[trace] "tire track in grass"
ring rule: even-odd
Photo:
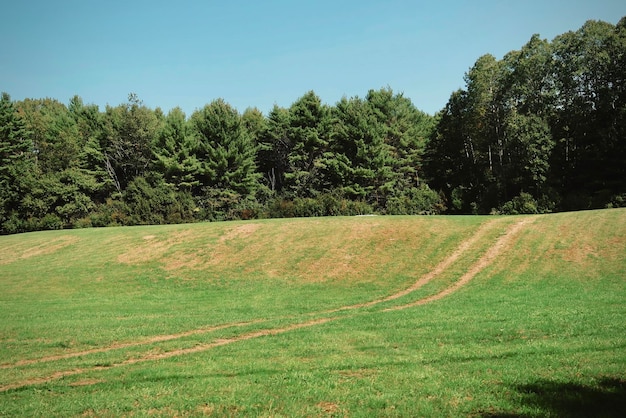
[[[299,329],[331,322],[347,316],[320,318],[289,325],[281,328],[271,328],[250,332],[234,337],[216,340],[210,343],[197,345],[193,347],[156,354],[150,354],[140,357],[132,358],[106,366],[96,366],[56,372],[49,376],[29,379],[11,384],[0,386],[0,392],[49,382],[62,378],[80,374],[151,361],[159,360],[206,351],[217,347],[261,337],[277,335]],[[458,281],[437,294],[425,297],[411,303],[383,309],[381,312],[404,309],[429,303],[443,298],[464,286],[481,271],[492,263],[504,249],[511,245],[513,239],[524,226],[535,219],[525,218],[508,227],[503,235],[470,268]],[[479,227],[475,234],[461,243],[455,251],[412,285],[405,289],[383,298],[368,302],[344,307],[322,313],[330,313],[367,307],[394,300],[407,295],[429,282],[446,270],[491,229],[497,221],[489,221]],[[210,328],[193,330],[177,334],[157,336],[147,340],[125,343],[91,350],[63,355],[47,357],[43,359],[28,360],[1,367],[5,368],[28,364],[34,364],[44,361],[52,361],[127,347],[143,345],[156,342],[168,341],[186,336],[208,333],[220,329],[257,323],[268,322],[268,319],[230,324],[226,324]]]
[[[486,234],[489,230],[493,228],[496,222],[495,220],[491,220],[481,225],[473,235],[466,239],[447,257],[433,268],[432,270],[425,274],[410,286],[391,295],[371,301],[338,308],[333,310],[327,311],[324,313],[332,313],[340,311],[356,309],[368,307],[400,298],[409,294],[419,289],[431,281],[447,269],[463,255],[468,250]]]
[[[80,351],[31,359],[22,360],[12,363],[8,363],[0,365],[0,370],[15,367],[55,361],[73,358],[88,355],[100,353],[121,349],[169,341],[195,335],[205,334],[225,329],[236,327],[241,327],[258,323],[267,322],[267,320],[256,320],[244,322],[232,323],[218,325],[213,327],[196,329],[174,334],[158,335],[138,341],[134,341],[112,344],[105,347],[96,348]]]
[[[266,329],[246,333],[235,337],[218,339],[210,343],[198,345],[193,347],[155,354],[151,354],[140,357],[130,358],[123,361],[105,366],[96,366],[55,372],[49,376],[32,378],[11,384],[0,386],[0,392],[5,392],[14,389],[46,383],[63,378],[90,372],[94,372],[112,369],[123,366],[166,359],[173,357],[192,354],[202,352],[214,348],[238,342],[266,336],[270,336],[282,334],[290,331],[322,324],[336,320],[338,317],[328,317],[294,324],[280,328]]]
[[[490,247],[481,258],[474,263],[465,274],[462,275],[457,281],[440,292],[436,294],[422,298],[418,300],[408,304],[396,306],[384,309],[383,312],[396,310],[400,310],[429,303],[443,298],[463,287],[481,271],[491,264],[498,256],[501,252],[513,243],[513,239],[525,225],[533,221],[533,218],[526,218],[510,226],[503,235],[499,237],[495,244]]]

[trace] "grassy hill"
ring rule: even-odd
[[[512,416],[623,416],[626,408],[626,209],[530,216],[502,217],[371,217],[296,219],[42,232],[0,237],[0,416],[50,416]]]

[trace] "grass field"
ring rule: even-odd
[[[626,209],[514,217],[357,217],[274,220],[42,232],[0,237],[0,416],[352,416],[503,416],[626,416]]]

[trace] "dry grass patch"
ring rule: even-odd
[[[174,238],[165,242],[152,240],[134,253],[135,259],[141,259],[146,252],[156,252],[164,270],[171,272],[184,279],[199,277],[198,272],[203,272],[203,278],[221,275],[233,278],[243,274],[263,278],[294,280],[311,283],[332,281],[339,282],[372,282],[391,275],[409,273],[409,278],[417,277],[413,273],[417,263],[424,268],[431,260],[419,252],[428,240],[444,240],[446,232],[438,235],[435,227],[418,218],[390,221],[365,218],[344,218],[322,222],[295,220],[278,223],[245,223],[227,229],[216,239],[195,239],[175,248]]]
[[[512,280],[527,273],[537,278],[550,277],[564,270],[584,272],[586,278],[601,278],[601,270],[606,263],[620,263],[626,253],[626,224],[618,210],[596,211],[553,214],[537,216],[532,224],[526,226],[520,234],[520,238],[508,252],[506,257],[502,257],[494,263],[492,274],[507,271]]]
[[[339,405],[333,402],[328,402],[322,401],[324,402],[319,402],[316,406],[325,414],[334,414],[340,412],[340,408]]]
[[[41,242],[35,242],[33,243],[29,240],[23,240],[17,245],[11,245],[0,249],[0,265],[4,265],[12,263],[19,260],[27,259],[39,256],[51,254],[59,250],[77,242],[81,239],[79,237],[71,235],[65,235]]]
[[[245,238],[249,236],[259,229],[260,225],[261,224],[251,223],[240,225],[229,230],[224,235],[219,238],[221,243],[231,240],[239,238]]]
[[[162,258],[173,246],[184,242],[192,238],[193,234],[192,230],[185,230],[172,233],[165,239],[160,239],[153,235],[146,235],[142,237],[142,242],[138,243],[125,251],[117,257],[118,262],[125,264],[138,264],[157,260]]]

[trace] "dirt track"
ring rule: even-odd
[[[97,366],[56,372],[49,376],[29,379],[2,386],[0,386],[0,392],[48,382],[65,377],[100,370],[201,352],[236,342],[267,336],[277,335],[298,329],[324,324],[346,316],[320,318],[296,323],[280,328],[269,328],[250,332],[226,339],[217,339],[212,342],[185,349],[175,350],[157,354],[147,354],[143,356],[129,359],[107,366]],[[464,286],[481,271],[491,264],[499,255],[513,243],[516,236],[533,218],[525,217],[507,228],[505,232],[458,280],[439,293],[419,299],[410,303],[384,309],[380,312],[404,309],[422,305],[444,298]],[[482,224],[473,235],[461,243],[454,252],[409,287],[386,297],[360,304],[351,305],[319,313],[320,315],[368,307],[398,299],[415,291],[431,281],[445,271],[488,232],[497,225],[497,221],[493,220]],[[60,355],[20,361],[15,363],[0,365],[0,369],[5,369],[65,359],[97,353],[173,340],[193,335],[204,334],[223,329],[262,323],[269,320],[252,321],[219,325],[214,327],[197,329],[176,334],[156,336],[139,341],[115,344],[105,347]]]
[[[494,245],[490,247],[484,255],[472,265],[468,271],[460,277],[458,281],[437,294],[423,298],[411,303],[385,309],[384,311],[399,310],[421,305],[435,301],[449,295],[465,285],[481,271],[491,264],[500,253],[511,244],[514,237],[526,224],[532,222],[532,218],[527,218],[514,224],[507,229],[506,233],[497,240]]]

